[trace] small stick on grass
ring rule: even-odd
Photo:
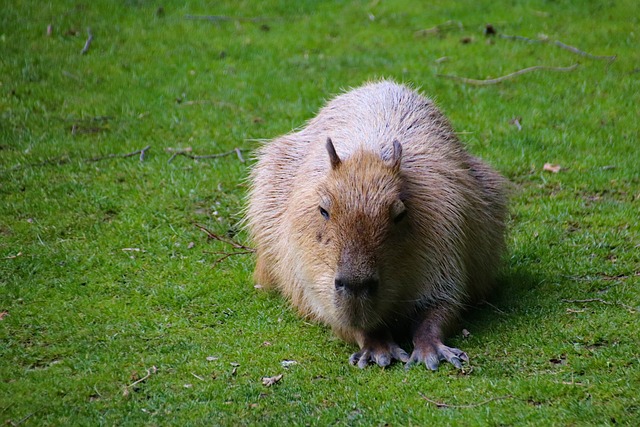
[[[93,39],[93,35],[91,29],[92,28],[87,28],[88,37],[82,50],[81,51],[81,55],[86,55],[88,52],[91,45]]]
[[[127,388],[131,388],[138,384],[147,380],[151,375],[156,373],[158,369],[154,366],[153,366],[149,369],[147,369],[147,374],[143,377],[137,380],[131,384],[125,387]]]
[[[91,163],[114,158],[125,158],[140,155],[140,161],[143,162],[147,151],[151,148],[151,146],[147,146],[142,149],[130,153],[122,154],[114,154],[86,159],[84,161],[88,163]],[[24,165],[17,165],[10,169],[0,170],[0,172],[11,171],[17,170],[28,167],[37,167],[53,165],[54,166],[58,166],[70,163],[72,159],[68,157],[60,157],[62,158],[46,160],[41,162]]]
[[[223,22],[237,21],[242,22],[260,22],[265,21],[269,18],[263,17],[236,17],[221,15],[185,15],[185,19],[190,20],[202,20],[216,23]]]
[[[168,162],[170,163],[178,156],[182,156],[187,157],[193,160],[197,160],[217,158],[225,157],[231,155],[236,154],[241,162],[245,161],[241,153],[241,152],[246,150],[238,148],[234,148],[236,149],[227,152],[215,154],[205,155],[196,155],[190,154],[191,150],[187,150],[175,151],[170,158]],[[172,149],[167,151],[173,151]]]
[[[30,418],[36,413],[34,412],[27,415],[18,421],[14,423],[12,421],[11,425],[15,427],[16,427],[22,424]]]
[[[230,252],[209,252],[205,251],[205,253],[208,253],[216,255],[222,255],[221,257],[215,260],[212,264],[212,266],[214,266],[220,263],[230,257],[238,255],[246,255],[250,254],[255,253],[255,250],[251,249],[251,250],[242,251]]]
[[[216,265],[228,258],[232,256],[241,255],[251,254],[255,252],[255,249],[241,244],[236,242],[232,239],[224,238],[212,232],[203,226],[199,224],[193,224],[199,229],[207,234],[208,239],[216,240],[231,246],[236,249],[236,251],[230,252],[207,252],[217,255],[223,255],[217,259],[213,262],[212,266]]]
[[[457,26],[460,29],[464,29],[463,25],[460,21],[450,20],[445,22],[429,28],[416,31],[414,33],[415,36],[424,36],[428,35],[437,34],[441,32],[442,30],[450,28]]]
[[[574,70],[580,65],[576,63],[568,67],[534,66],[519,70],[514,72],[497,78],[481,80],[451,75],[444,75],[438,74],[435,76],[439,77],[446,78],[462,82],[468,84],[480,86],[497,84],[517,76],[531,72],[541,70],[564,72],[569,72]]]
[[[564,49],[585,57],[592,59],[601,60],[606,60],[611,62],[616,61],[617,55],[606,56],[604,55],[594,55],[590,53],[581,50],[577,48],[563,43],[557,40],[552,43]]]
[[[111,154],[104,156],[87,159],[86,162],[96,162],[108,159],[117,158],[126,158],[138,155],[141,162],[144,162],[146,152],[152,147],[149,144],[148,146],[130,153],[122,154]]]
[[[459,405],[454,405],[441,402],[430,399],[423,394],[419,393],[422,398],[426,401],[435,405],[439,408],[455,408],[459,409],[468,408],[473,408],[484,405],[493,401],[507,399],[514,397],[510,395],[501,396],[488,399],[475,404]]]
[[[200,381],[204,381],[206,380],[202,377],[192,372],[191,374],[196,378],[200,380]]]
[[[145,154],[146,152],[150,147],[151,146],[146,146],[146,147],[141,150],[140,149],[140,154],[139,158],[140,162],[143,162],[145,158]]]
[[[216,240],[229,245],[237,249],[245,251],[251,253],[255,252],[255,249],[238,243],[231,239],[222,237],[212,232],[205,227],[196,223],[193,225],[202,231],[207,234],[208,238],[211,239]]]
[[[244,163],[245,161],[242,155],[242,150],[238,149],[240,148],[235,148],[234,150],[236,153],[241,163]]]
[[[567,50],[571,52],[591,59],[600,60],[605,60],[611,62],[615,61],[617,57],[616,55],[595,55],[581,50],[573,46],[569,45],[557,40],[552,40],[546,37],[538,39],[533,39],[526,37],[517,35],[513,35],[499,34],[499,37],[506,39],[515,40],[519,40],[524,41],[530,43],[551,43],[563,49]]]
[[[497,312],[500,314],[507,314],[502,310],[500,309],[496,306],[492,304],[488,301],[486,300],[482,300],[484,301],[480,301],[480,304],[484,304],[487,305],[492,308]]]
[[[589,299],[563,299],[560,301],[567,303],[589,303],[596,302],[601,303],[607,305],[616,305],[624,308],[631,313],[637,313],[635,308],[625,304],[624,303],[607,301],[599,298],[591,298]]]

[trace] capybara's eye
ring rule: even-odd
[[[402,211],[394,217],[393,221],[397,224],[405,218],[406,216],[407,211],[405,210]]]
[[[392,217],[395,224],[399,223],[401,221],[405,218],[407,210],[405,205],[402,200],[398,199],[396,199],[393,203],[391,207],[391,217]]]
[[[321,207],[319,207],[320,214],[322,215],[325,220],[328,220],[330,216],[328,212],[328,211]]]

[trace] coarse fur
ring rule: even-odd
[[[302,129],[268,142],[257,151],[257,162],[252,172],[246,221],[257,255],[254,280],[262,286],[278,288],[302,314],[330,325],[342,339],[358,342],[362,350],[353,355],[351,361],[363,367],[372,362],[385,366],[394,358],[413,363],[423,362],[433,370],[442,359],[460,367],[467,354],[442,345],[446,328],[466,304],[483,296],[490,288],[504,248],[506,201],[503,177],[465,150],[448,122],[432,101],[406,86],[388,80],[370,83],[334,98]],[[396,343],[395,337],[404,332],[413,336],[414,350],[410,358]]]

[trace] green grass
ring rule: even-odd
[[[162,2],[131,0],[122,2],[16,1],[0,9],[0,314],[0,423],[33,425],[437,425],[638,425],[640,421],[640,320],[640,150],[639,4],[634,0],[569,2],[563,1],[362,1]],[[272,138],[304,124],[332,94],[381,76],[415,84],[439,102],[470,151],[486,159],[513,182],[508,254],[496,297],[467,315],[462,325],[472,333],[468,340],[455,336],[449,341],[470,353],[473,372],[464,376],[448,365],[434,373],[422,368],[356,369],[346,362],[354,347],[335,339],[327,328],[300,320],[280,297],[253,289],[251,256],[234,256],[212,267],[224,245],[213,243],[193,223],[198,223],[221,235],[235,230],[244,201],[249,164],[234,156],[196,161],[180,156],[169,163],[167,148],[193,148],[192,155],[256,148],[256,139]],[[539,70],[497,85],[477,87],[436,76],[448,74],[480,79],[500,76],[533,65],[566,66],[579,62],[581,66],[570,74]],[[585,58],[553,45],[484,37],[484,24],[491,23],[502,33],[537,38],[539,33],[597,55],[618,55],[614,62]],[[224,15],[265,20],[209,22],[184,19],[186,15]],[[151,145],[143,163],[136,156],[88,162],[91,158],[132,152]],[[459,22],[427,37],[413,33],[451,20]],[[282,373],[284,379],[267,389],[260,378]],[[89,26],[95,37],[86,55],[81,55]],[[565,168],[557,174],[542,171],[546,161]],[[438,407],[424,398],[469,407]],[[128,388],[155,366],[148,379]],[[519,116],[522,130],[509,122]],[[282,360],[299,362],[283,369]],[[600,299],[585,303],[562,300]]]

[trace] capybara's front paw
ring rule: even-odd
[[[416,346],[409,359],[406,366],[408,368],[416,364],[424,363],[428,369],[436,371],[441,361],[446,361],[452,364],[458,369],[462,369],[462,363],[464,362],[468,363],[469,361],[468,355],[463,351],[459,349],[445,346],[445,345],[439,342],[438,343],[420,346]]]
[[[371,364],[376,364],[383,368],[390,365],[393,360],[399,360],[406,363],[409,359],[409,355],[401,348],[396,343],[391,342],[389,343],[381,343],[364,347],[359,351],[351,355],[349,361],[352,365],[356,365],[362,369]]]

